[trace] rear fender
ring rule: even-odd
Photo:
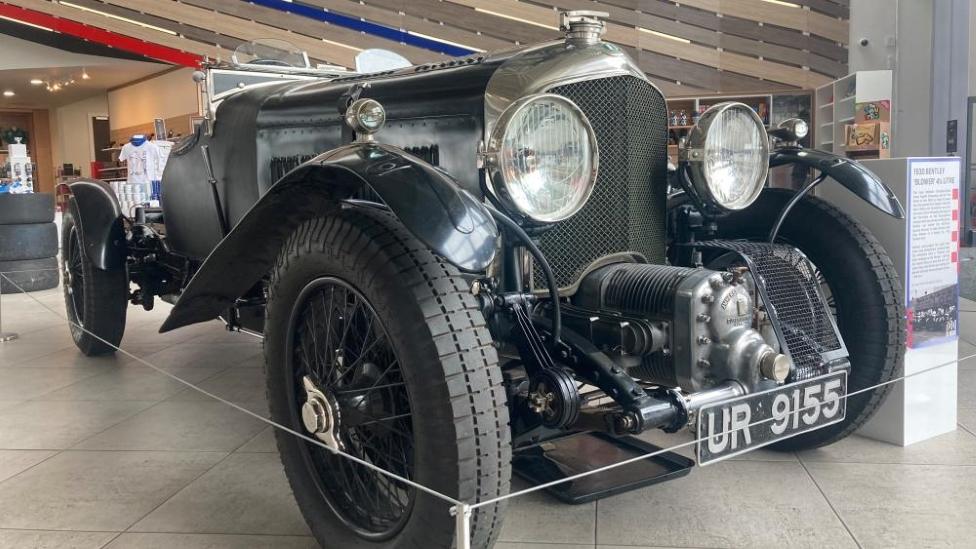
[[[68,192],[75,202],[77,217],[76,223],[80,227],[86,255],[95,267],[102,270],[112,270],[124,267],[126,251],[121,207],[115,194],[110,185],[100,180],[82,178],[68,184]]]
[[[323,154],[295,169],[273,185],[210,254],[190,281],[161,328],[161,332],[215,318],[249,290],[268,272],[288,236],[304,221],[333,212],[364,187],[376,194],[416,238],[463,271],[478,272],[485,270],[494,257],[498,229],[486,208],[445,173],[395,147],[377,143],[353,143]]]

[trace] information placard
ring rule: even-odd
[[[916,348],[939,343],[957,338],[959,313],[958,266],[961,165],[959,158],[911,158],[908,162],[908,235],[906,255],[906,310],[908,322],[907,346]]]

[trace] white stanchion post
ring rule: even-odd
[[[470,540],[470,522],[472,510],[468,504],[461,503],[452,508],[452,512],[454,513],[456,522],[456,549],[471,549]]]
[[[2,278],[5,278],[3,274],[0,274],[0,343],[14,340],[18,338],[18,334],[14,332],[7,332],[3,331],[2,318]]]

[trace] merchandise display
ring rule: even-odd
[[[126,171],[126,179],[122,181],[112,181],[112,189],[119,198],[124,211],[130,211],[135,205],[151,205],[158,206],[161,178],[172,143],[168,142],[151,141],[144,134],[136,134],[122,147],[117,160],[125,163]]]
[[[28,153],[27,145],[21,143],[22,136],[12,137],[13,142],[7,145],[7,157],[3,172],[0,176],[0,194],[8,193],[21,194],[34,192],[34,175],[35,167]]]

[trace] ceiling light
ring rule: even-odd
[[[14,91],[10,90],[5,90],[2,94],[6,97],[12,97],[16,95]]]
[[[83,70],[81,77],[83,80],[87,80],[91,79],[90,75],[88,74],[86,70]]]
[[[37,86],[45,84],[44,83],[44,81],[40,79],[32,79],[29,84]]]
[[[50,28],[23,21],[18,20],[10,17],[0,15],[0,19],[39,29],[44,30],[50,32],[54,32],[54,30]]]
[[[797,4],[780,0],[764,0],[765,2],[773,4],[780,5],[793,8],[800,8],[801,6]]]
[[[558,27],[544,24],[529,20],[516,17],[502,13],[481,8],[473,8],[478,12],[487,14],[511,20],[525,23],[536,26],[553,30],[559,30]]]
[[[59,1],[58,3],[65,6],[83,11],[100,15],[109,18],[121,21],[149,29],[154,30],[172,35],[177,37],[177,33],[171,30],[148,24],[138,21],[87,7],[63,1]]]

